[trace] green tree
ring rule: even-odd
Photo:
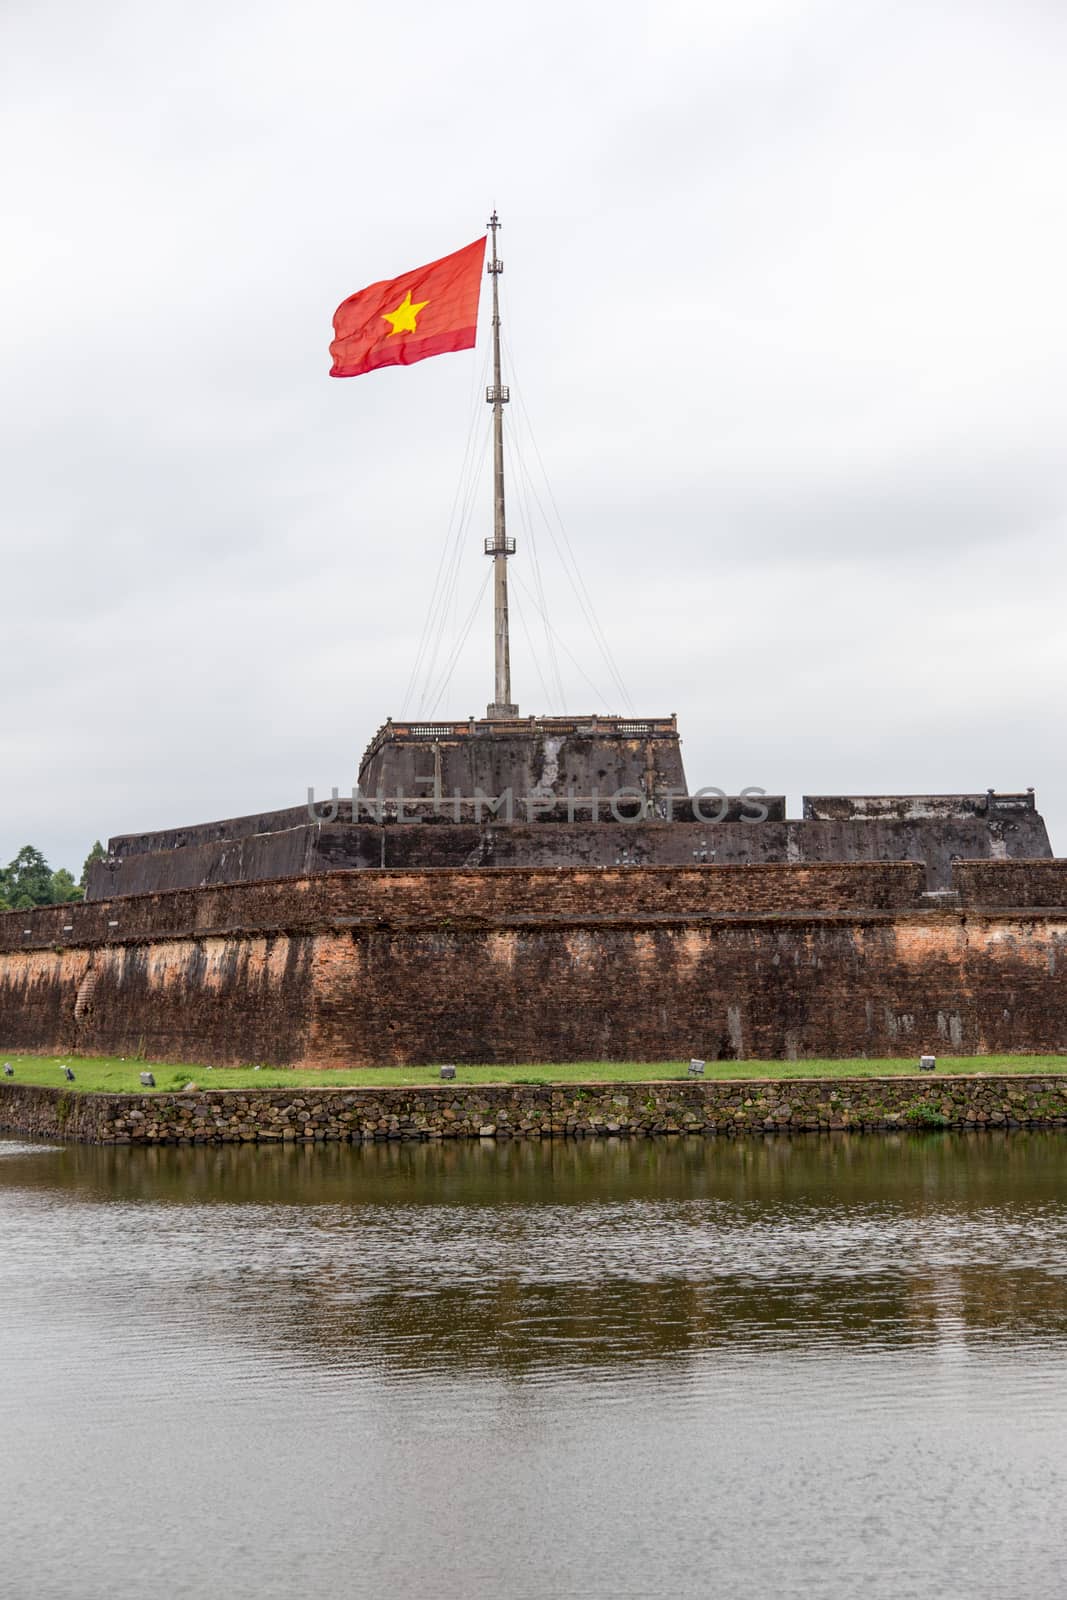
[[[83,900],[83,889],[73,878],[72,874],[66,868],[60,868],[53,873],[51,880],[52,903],[56,904],[79,901]]]
[[[88,874],[92,865],[97,861],[106,859],[107,853],[100,840],[96,840],[84,863],[78,887],[81,889],[83,897],[87,886]]]
[[[33,846],[24,845],[7,867],[5,893],[14,909],[24,909],[52,903],[52,873],[42,853]]]
[[[76,882],[67,868],[60,868],[53,873],[41,851],[30,845],[24,846],[6,868],[0,867],[0,912],[10,910],[25,910],[44,905],[76,902],[83,899],[86,875],[92,862],[105,856],[103,845],[96,841],[83,869],[81,882]]]

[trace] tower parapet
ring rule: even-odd
[[[497,797],[510,790],[514,797],[565,803],[569,796],[581,799],[596,794],[606,798],[626,789],[650,804],[669,793],[684,796],[687,790],[676,717],[589,716],[468,719],[464,721],[385,723],[373,737],[360,763],[358,782],[363,795],[407,796],[415,800],[483,796]]]

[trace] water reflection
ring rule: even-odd
[[[0,1593],[22,1600],[143,1600],[143,1595],[289,1600],[295,1595],[432,1595],[438,1600],[645,1596],[854,1600],[1060,1596],[1067,1588],[1060,1527],[1067,1490],[1067,1138],[1057,1132],[688,1142],[132,1150],[0,1145]]]
[[[557,1379],[564,1369],[600,1372],[721,1351],[974,1347],[1005,1340],[1058,1344],[1067,1333],[1067,1141],[1057,1133],[802,1138],[728,1142],[691,1141],[281,1148],[92,1149],[32,1152],[0,1164],[0,1230],[10,1291],[20,1263],[32,1273],[33,1234],[24,1227],[27,1203],[43,1226],[57,1213],[74,1253],[52,1280],[53,1314],[63,1318],[72,1278],[78,1285],[78,1317],[109,1318],[116,1294],[136,1299],[139,1314],[177,1344],[246,1342],[330,1372],[369,1362],[383,1379],[450,1370]]]

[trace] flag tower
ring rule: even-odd
[[[486,268],[492,280],[493,383],[487,388],[486,399],[493,408],[494,508],[493,535],[484,542],[484,553],[493,558],[494,618],[494,700],[487,706],[487,719],[492,720],[510,719],[518,716],[518,707],[511,700],[510,655],[507,568],[508,557],[516,552],[516,542],[506,533],[503,439],[503,406],[509,402],[509,389],[501,381],[500,324],[498,282],[504,265],[497,252],[497,230],[501,226],[495,208],[488,224],[491,235],[491,254]]]

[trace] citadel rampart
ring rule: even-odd
[[[741,867],[680,867],[595,869],[533,868],[341,872],[39,908],[32,913],[0,915],[0,951],[237,930],[252,932],[320,928],[347,918],[378,924],[457,919],[473,922],[504,916],[614,918],[655,913],[675,915],[918,908],[923,904],[924,876],[918,863],[834,863]]]
[[[123,855],[124,840],[112,840],[110,860],[94,864],[90,877],[90,900],[334,871],[431,868],[681,866],[696,862],[733,866],[870,862],[924,862],[926,887],[935,890],[950,887],[955,859],[984,857],[998,841],[982,818],[886,819],[856,823],[825,820],[688,822],[566,823],[543,820],[533,823],[308,823],[305,809],[298,825],[227,840],[198,839],[157,850],[135,849]],[[1040,856],[1049,852],[1041,819],[1022,817],[1013,824],[1010,855]]]
[[[11,1049],[128,1055],[222,1064],[254,1061],[324,1067],[435,1061],[505,1062],[881,1056],[943,1048],[955,1054],[1067,1051],[1067,861],[958,863],[950,895],[930,897],[918,863],[816,863],[743,867],[441,870],[342,873],[49,908],[0,916],[0,1043]]]
[[[89,874],[87,899],[94,901],[173,890],[354,870],[517,867],[580,868],[881,862],[922,862],[929,891],[948,890],[957,860],[1052,859],[1049,838],[1032,791],[1016,794],[804,797],[802,819],[787,819],[785,797],[751,793],[733,797],[663,786],[663,751],[653,760],[640,740],[600,735],[594,740],[550,739],[551,761],[545,751],[545,722],[521,740],[493,729],[450,744],[430,729],[383,729],[361,769],[361,780],[380,758],[387,764],[376,775],[397,779],[396,788],[372,789],[373,801],[339,800],[152,833],[117,835]],[[451,791],[444,780],[461,777],[468,786]],[[630,784],[628,797],[614,788],[622,779]],[[677,761],[671,779],[685,778]]]

